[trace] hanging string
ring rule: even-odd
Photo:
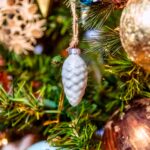
[[[76,2],[72,0],[70,0],[71,10],[73,18],[72,27],[73,32],[73,36],[71,41],[69,45],[69,48],[76,48],[79,42],[78,35],[79,35],[78,18],[76,10]]]

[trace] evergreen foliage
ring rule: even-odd
[[[6,64],[0,67],[1,72],[5,72],[12,76],[12,80],[11,87],[9,91],[0,86],[0,121],[4,129],[14,129],[18,131],[32,129],[32,128],[41,134],[53,145],[71,150],[100,150],[101,140],[101,136],[96,136],[96,131],[102,128],[110,116],[116,109],[120,109],[121,113],[125,105],[138,98],[146,97],[150,97],[150,75],[141,68],[132,62],[127,56],[121,45],[119,34],[119,22],[121,10],[116,9],[115,4],[107,0],[103,0],[91,6],[89,14],[86,19],[86,23],[83,28],[81,27],[81,33],[83,33],[89,29],[95,29],[99,31],[99,35],[96,39],[84,41],[82,36],[80,45],[82,49],[89,49],[84,52],[83,56],[87,61],[89,69],[89,81],[87,90],[83,100],[77,107],[71,107],[64,96],[61,81],[61,68],[64,58],[60,56],[55,56],[59,54],[58,50],[64,50],[69,42],[69,36],[71,24],[71,17],[68,21],[65,17],[70,17],[69,11],[64,2],[60,4],[62,8],[56,7],[55,13],[50,16],[48,20],[46,35],[46,39],[49,38],[50,45],[52,45],[50,52],[46,50],[42,55],[31,54],[27,56],[19,56],[13,53],[8,52],[2,47],[0,47],[0,52]],[[95,68],[97,73],[101,74],[101,79],[100,84],[95,76]],[[78,7],[78,11],[80,11],[80,2],[77,0]],[[55,52],[55,45],[57,50]],[[55,44],[56,40],[58,45]]]

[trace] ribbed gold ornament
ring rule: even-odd
[[[41,12],[43,16],[43,17],[47,17],[53,2],[53,0],[37,0],[38,5]]]

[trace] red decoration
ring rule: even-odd
[[[68,55],[68,53],[66,49],[65,49],[60,52],[60,53],[62,57],[66,58]]]
[[[9,92],[11,86],[12,76],[9,75],[5,72],[0,72],[0,83],[7,92]]]

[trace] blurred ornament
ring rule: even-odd
[[[80,52],[80,50],[76,48],[71,48],[73,49],[69,49],[69,54],[70,54],[66,60],[65,61],[63,65],[62,72],[62,81],[64,86],[64,90],[67,98],[72,106],[77,106],[80,102],[84,94],[87,83],[87,67],[85,63],[81,57],[79,56]]]
[[[53,147],[49,145],[46,141],[43,141],[39,142],[29,147],[27,150],[57,150],[58,148],[57,147]]]
[[[92,4],[93,2],[93,0],[80,0],[81,3],[85,5],[89,5],[88,6]]]
[[[116,7],[117,8],[121,8],[125,7],[126,4],[128,0],[112,0],[112,3],[114,3]]]
[[[85,5],[89,6],[97,2],[102,1],[100,0],[80,0],[81,3]]]
[[[5,65],[5,61],[2,55],[0,55],[0,67],[4,67]]]
[[[88,16],[90,9],[90,7],[85,5],[81,5],[81,22],[83,26],[86,22],[86,20]]]
[[[84,25],[87,19],[90,9],[91,5],[95,3],[101,1],[99,0],[80,0],[81,4],[81,23]]]
[[[37,45],[36,45],[34,49],[34,53],[38,55],[42,54],[44,48],[43,45],[39,44]]]
[[[34,81],[31,82],[32,88],[38,90],[42,85],[43,84],[39,81],[34,80]]]
[[[99,2],[103,0],[93,0],[93,3]]]
[[[149,44],[150,38],[150,1],[148,0],[129,0],[126,7],[123,11],[121,18],[120,25],[120,35],[122,43],[123,46],[128,55],[131,59],[133,61],[137,64],[142,67],[147,71],[150,72],[150,42]]]
[[[91,29],[92,30],[88,30],[86,31],[84,37],[85,35],[85,39],[90,41],[94,40],[98,40],[100,37],[100,31],[99,30]]]
[[[100,129],[98,130],[97,130],[95,134],[98,136],[102,137],[104,133],[104,129]]]
[[[68,55],[68,53],[66,49],[65,49],[61,51],[60,54],[62,57],[66,58]]]
[[[37,0],[38,5],[43,16],[46,17],[47,17],[50,9],[53,2],[53,0]]]
[[[97,142],[101,141],[104,131],[104,129],[100,129],[100,130],[95,131],[92,136],[92,139],[94,139],[94,142],[99,143]]]
[[[13,77],[9,75],[5,72],[0,72],[0,83],[4,89],[8,92],[10,92],[11,88],[12,78]]]
[[[34,1],[32,0],[20,0],[22,1],[16,0],[3,0],[3,3],[0,3],[0,21],[1,19],[0,26],[0,40],[5,46],[9,48],[10,51],[14,51],[18,54],[22,53],[27,54],[27,51],[32,51],[34,50],[34,46],[32,45],[36,44],[36,39],[42,37],[45,29],[44,24],[45,26],[45,20],[41,19],[41,15],[38,12],[38,8],[36,4],[32,2]]]
[[[110,121],[106,124],[103,137],[102,144],[102,150],[149,150],[150,148],[150,98],[144,98],[146,99],[141,99],[136,101],[130,105],[126,106],[126,107],[125,111],[121,114],[119,113],[120,111],[115,112]]]
[[[2,147],[2,150],[26,150],[34,141],[34,137],[35,139],[34,135],[30,134],[26,136],[19,141],[11,143],[8,143],[8,140],[6,145],[5,143],[5,146]]]

